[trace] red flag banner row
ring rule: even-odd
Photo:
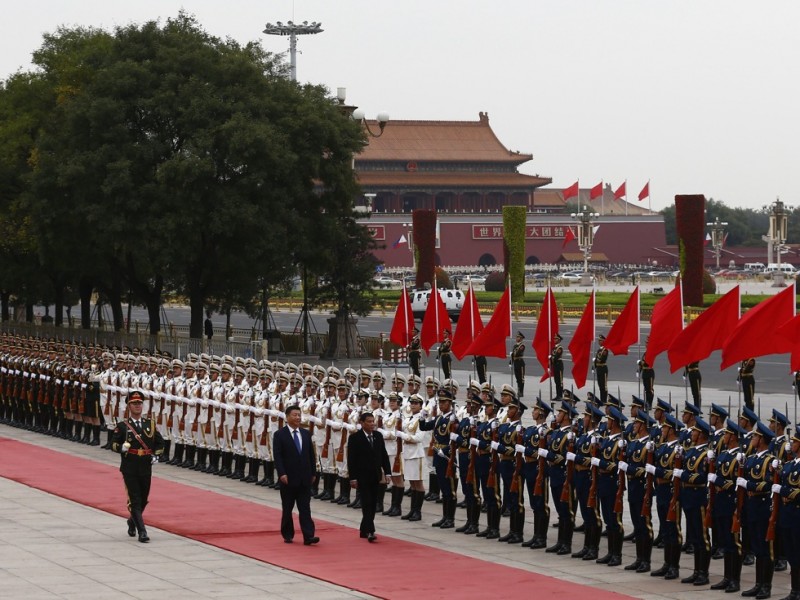
[[[579,185],[579,179],[576,182],[563,190],[563,199],[566,201],[574,197],[578,197],[580,192]],[[601,180],[598,184],[590,188],[589,193],[589,199],[594,200],[603,196],[603,181]],[[627,197],[626,186],[627,182],[625,180],[614,192],[614,199],[621,199]],[[638,195],[638,200],[642,201],[650,197],[649,180],[641,190]]]

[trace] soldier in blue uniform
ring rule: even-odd
[[[546,444],[547,425],[546,421],[551,411],[550,407],[538,397],[531,412],[535,423],[524,430],[521,446],[524,448],[525,462],[523,466],[523,475],[534,520],[533,537],[521,545],[535,549],[545,548],[547,544],[547,533],[550,517],[547,469],[545,461],[545,471],[542,476],[542,494],[535,495],[536,482],[539,476],[539,464],[538,449],[541,441]]]
[[[546,459],[549,465],[550,490],[559,518],[558,528],[559,532],[556,544],[547,548],[546,552],[562,555],[570,554],[574,527],[574,501],[572,496],[565,502],[561,500],[563,487],[566,481],[566,470],[567,464],[566,457],[570,436],[574,436],[572,429],[572,420],[578,413],[569,402],[562,400],[553,424],[553,429],[549,434],[546,448],[538,449],[538,455]]]
[[[722,442],[725,435],[725,422],[729,415],[727,410],[716,404],[712,403],[709,415],[709,424],[711,428],[711,434],[709,438],[709,447],[714,454],[718,456],[724,447]],[[720,559],[724,558],[724,553],[718,541],[720,536],[712,519],[711,538],[711,551],[713,559]]]
[[[618,468],[626,473],[629,509],[634,531],[634,538],[636,545],[636,558],[634,562],[626,566],[624,570],[632,570],[638,573],[645,573],[651,571],[651,558],[653,542],[653,533],[650,514],[642,515],[647,483],[647,473],[648,455],[652,459],[652,453],[654,449],[654,443],[650,438],[650,427],[656,422],[644,410],[640,410],[632,417],[633,437],[628,442],[624,461],[619,461]]]
[[[714,454],[709,450],[708,440],[711,432],[710,427],[702,418],[696,417],[691,432],[691,445],[686,451],[682,469],[673,469],[673,479],[680,479],[681,491],[680,500],[685,517],[687,541],[694,547],[694,568],[691,575],[682,579],[681,583],[700,586],[709,584],[708,574],[711,554],[709,537],[704,521],[708,501],[707,480],[709,461],[714,459]]]
[[[778,530],[784,542],[784,551],[791,568],[791,592],[782,600],[800,600],[800,426],[796,425],[791,440],[791,454],[794,458],[783,464],[781,475],[781,480],[779,484],[773,484],[772,489],[773,494],[780,494],[782,501],[779,511]]]
[[[636,438],[634,431],[637,427],[635,419],[640,410],[645,411],[645,404],[644,400],[632,394],[632,400],[630,410],[630,421],[623,430],[623,438],[627,442]]]
[[[788,436],[785,431],[789,424],[788,417],[776,409],[772,409],[772,415],[769,420],[769,429],[774,432],[775,436],[770,444],[769,452],[775,456],[781,464],[792,458],[791,451],[791,444],[788,440]],[[774,570],[778,572],[786,571],[788,565],[783,545],[783,539],[780,529],[776,533],[774,542],[775,564]]]
[[[740,461],[745,460],[739,444],[739,439],[745,432],[732,420],[728,418],[725,429],[719,429],[722,433],[721,444],[715,462],[715,473],[708,473],[708,481],[715,486],[715,496],[712,516],[715,529],[718,533],[718,544],[724,555],[724,573],[721,581],[711,586],[712,590],[723,590],[728,593],[739,591],[742,565],[742,551],[739,533],[733,534],[732,529],[733,516],[737,505],[736,480]]]
[[[459,533],[475,534],[479,531],[478,526],[480,511],[479,495],[477,493],[478,480],[470,481],[469,473],[472,468],[474,473],[474,465],[470,465],[470,439],[477,428],[477,415],[481,402],[480,395],[470,390],[466,405],[467,414],[459,423],[456,432],[450,436],[454,435],[458,453],[458,466],[467,517],[466,524],[454,530]]]
[[[607,529],[608,545],[608,551],[606,555],[597,559],[596,563],[605,564],[611,567],[620,565],[623,536],[622,514],[615,512],[614,507],[619,481],[617,465],[624,450],[626,443],[622,435],[622,425],[627,419],[616,407],[612,406],[607,411],[608,436],[600,443],[598,455],[590,460],[591,465],[596,467],[599,478],[597,489],[603,520]]]
[[[753,451],[754,433],[760,417],[752,410],[746,406],[742,408],[739,418],[739,425],[746,432],[740,439],[741,448],[745,456],[749,456]],[[749,567],[755,563],[755,557],[751,547],[749,525],[746,518],[747,503],[745,503],[741,517],[741,539],[743,554],[742,564]]]
[[[692,430],[694,426],[696,419],[703,414],[700,408],[693,404],[688,402],[687,401],[681,415],[681,420],[685,428],[681,432],[678,438],[685,451],[691,446]]]
[[[433,464],[439,485],[442,501],[442,518],[431,525],[435,527],[439,527],[444,529],[453,528],[456,508],[455,491],[456,479],[447,476],[447,469],[449,460],[451,427],[456,423],[456,417],[452,409],[453,399],[453,393],[448,389],[440,388],[438,392],[438,401],[439,415],[433,419],[420,420],[420,430],[433,432]]]
[[[769,445],[775,434],[763,423],[758,422],[753,432],[752,453],[746,457],[744,465],[744,477],[737,477],[736,486],[747,491],[745,517],[750,534],[751,549],[755,555],[756,571],[756,581],[755,586],[741,594],[747,597],[754,597],[758,600],[770,598],[774,566],[774,559],[772,542],[766,540],[767,528],[771,510],[771,493],[772,480],[770,468],[775,457],[769,452]]]
[[[492,482],[490,476],[492,457],[491,445],[497,436],[497,430],[499,423],[496,415],[499,405],[490,389],[485,389],[482,393],[485,420],[478,424],[477,437],[470,439],[470,445],[477,448],[476,465],[476,475],[480,483],[482,496],[486,505],[487,519],[487,527],[478,533],[476,537],[485,537],[490,540],[499,538],[500,511],[499,506],[499,489],[496,476]]]
[[[511,478],[514,468],[513,434],[520,417],[517,393],[512,386],[506,384],[501,387],[500,398],[501,405],[505,408],[505,416],[501,415],[500,424],[498,431],[498,443],[503,442],[506,448],[504,452],[500,452],[493,444],[492,449],[496,451],[499,459],[498,471],[500,475],[501,495],[501,509],[503,516],[511,516],[512,507],[509,501],[509,490],[511,483]],[[516,407],[513,418],[510,414],[515,403]],[[507,427],[513,420],[514,428]]]
[[[499,542],[516,543],[522,543],[525,511],[521,468],[524,452],[524,448],[521,444],[524,430],[521,424],[521,417],[526,407],[519,399],[511,386],[504,386],[500,395],[508,394],[512,397],[507,406],[507,421],[499,426],[497,446],[492,446],[497,452],[500,460],[499,469],[503,484],[505,498],[504,504],[510,510],[509,521],[509,533],[497,539]],[[520,468],[517,469],[518,461]]]
[[[668,520],[668,512],[673,493],[672,483],[674,466],[676,457],[682,455],[682,447],[678,440],[678,433],[682,426],[673,415],[669,414],[665,419],[662,429],[661,443],[656,447],[654,457],[654,464],[646,466],[646,472],[653,475],[656,481],[655,493],[657,510],[662,529],[664,548],[664,565],[659,569],[651,572],[652,577],[661,577],[671,580],[679,577],[681,546],[681,540],[680,519]],[[678,505],[676,512],[680,510]]]
[[[660,441],[662,433],[662,426],[666,420],[666,416],[672,413],[674,409],[670,403],[660,398],[657,398],[655,407],[653,413],[653,417],[656,424],[651,427],[650,432],[651,439],[656,443]],[[659,523],[657,533],[653,541],[653,545],[658,548],[663,548],[662,522],[659,517]]]
[[[598,436],[597,428],[604,415],[592,402],[587,401],[583,415],[583,421],[572,452],[567,452],[567,461],[574,461],[573,487],[583,520],[584,540],[584,545],[582,549],[572,554],[572,558],[580,558],[584,560],[594,560],[598,559],[600,537],[601,537],[600,514],[599,505],[589,506],[589,499],[591,484],[591,476],[592,440]]]

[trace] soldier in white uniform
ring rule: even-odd
[[[346,449],[347,439],[350,427],[349,416],[351,409],[350,399],[351,387],[350,383],[344,379],[338,379],[337,384],[337,401],[332,408],[333,417],[330,421],[332,433],[333,452],[340,488],[339,495],[331,501],[342,505],[349,503],[350,489],[350,484],[346,465],[347,457]]]
[[[228,402],[229,395],[234,388],[233,375],[233,366],[231,362],[224,362],[221,367],[221,382],[214,394],[215,419],[218,419],[218,426],[217,437],[221,453],[221,467],[217,475],[227,477],[233,473],[233,459],[232,436],[235,419],[235,409],[232,402],[235,398],[231,398],[231,403]]]
[[[304,389],[299,395],[299,405],[301,409],[301,420],[300,427],[308,430],[313,441],[316,430],[316,423],[313,419],[316,413],[316,405],[318,401],[318,396],[319,382],[314,376],[309,374],[304,378]],[[319,496],[319,483],[321,479],[321,472],[319,466],[319,461],[315,459],[316,469],[316,476],[314,484],[312,484],[312,496]],[[311,367],[305,363],[300,365],[302,371],[306,371],[311,372]]]
[[[270,396],[268,412],[269,416],[268,436],[271,441],[276,433],[284,424],[284,410],[288,395],[289,374],[284,371],[276,372],[275,386]],[[280,482],[276,479],[270,487],[277,488]]]
[[[318,467],[322,474],[322,490],[315,498],[322,500],[333,500],[335,496],[336,473],[335,464],[335,451],[333,447],[333,435],[331,425],[333,421],[332,408],[337,401],[336,392],[336,380],[331,377],[325,377],[322,381],[322,400],[316,403],[314,414],[314,421],[315,427],[313,439],[315,444]]]
[[[100,376],[100,401],[101,413],[103,416],[107,439],[105,445],[101,448],[106,449],[111,449],[111,435],[116,425],[116,421],[112,415],[113,406],[112,393],[110,388],[113,384],[115,372],[113,366],[113,355],[109,352],[103,352],[102,357],[103,365],[103,369]]]
[[[185,459],[178,466],[185,468],[190,468],[194,466],[195,462],[196,451],[195,426],[199,404],[199,400],[196,396],[197,391],[196,362],[190,361],[185,363],[184,378],[182,383],[179,387],[183,404],[181,433],[184,444]]]
[[[184,459],[185,445],[183,438],[184,392],[185,382],[183,372],[185,367],[185,363],[179,359],[173,359],[171,365],[172,373],[172,377],[168,391],[169,409],[167,427],[170,437],[174,443],[174,454],[172,459],[166,463],[174,466],[182,463]]]
[[[273,378],[273,372],[268,368],[263,366],[259,372],[259,381],[255,389],[255,411],[256,415],[255,426],[255,434],[258,439],[258,451],[264,470],[264,476],[255,484],[267,487],[274,485],[274,465],[272,457],[271,439],[267,432],[269,428],[269,411],[270,389]],[[270,361],[261,361],[265,363]]]
[[[213,420],[213,408],[210,404],[211,396],[211,379],[209,375],[209,366],[203,361],[197,363],[197,387],[195,394],[199,401],[196,438],[197,452],[197,459],[193,469],[202,472],[210,472],[210,453],[214,448],[214,439],[211,424]]]
[[[421,510],[425,497],[424,476],[428,469],[426,461],[431,434],[420,429],[419,425],[423,403],[423,399],[418,393],[410,397],[409,402],[411,406],[411,416],[403,418],[402,431],[397,434],[403,441],[402,457],[403,461],[403,474],[410,483],[411,487],[411,507],[409,513],[403,516],[403,520],[416,521],[421,520]]]
[[[432,376],[428,376],[425,381],[426,393],[426,397],[423,404],[422,411],[430,418],[435,418],[438,414],[438,392],[440,385],[439,380]],[[433,465],[433,458],[432,435],[429,438],[429,447],[426,452],[425,456],[429,480],[428,493],[424,499],[428,501],[438,502],[440,499],[439,481]]]
[[[402,452],[398,452],[403,441],[398,442],[398,435],[402,430],[402,415],[399,396],[396,392],[390,392],[388,399],[388,407],[383,418],[382,428],[378,431],[383,435],[391,469],[391,497],[389,509],[382,514],[393,517],[402,515],[402,501],[404,490],[402,462]]]
[[[234,370],[234,387],[227,393],[226,402],[234,408],[233,423],[231,430],[231,449],[234,455],[234,470],[228,477],[234,479],[241,480],[245,478],[246,450],[246,426],[249,422],[249,407],[243,403],[247,389],[245,378],[246,374],[243,366],[236,366]]]

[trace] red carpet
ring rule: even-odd
[[[321,544],[311,547],[304,547],[297,522],[295,544],[284,544],[279,532],[280,510],[156,477],[153,483],[151,502],[145,513],[146,522],[154,527],[338,585],[383,598],[417,598],[453,597],[462,600],[494,597],[500,581],[504,590],[535,591],[538,598],[572,598],[587,595],[596,600],[628,598],[623,595],[567,582],[550,577],[380,535],[378,543],[370,544],[358,538],[356,530],[314,518]],[[127,518],[121,475],[116,468],[41,447],[0,437],[0,476],[81,504]],[[120,539],[127,540],[124,522],[120,522]],[[370,564],[377,565],[373,570],[364,567]],[[169,466],[162,472],[168,476]]]

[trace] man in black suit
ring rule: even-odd
[[[375,421],[372,413],[365,412],[360,415],[361,430],[352,435],[348,441],[348,464],[351,487],[360,491],[362,512],[362,520],[360,526],[360,538],[367,538],[370,543],[376,541],[374,518],[376,510],[376,498],[379,485],[383,483],[388,483],[387,477],[391,472],[391,468],[383,437],[380,432],[375,431]]]
[[[292,543],[294,535],[294,526],[292,514],[295,502],[298,508],[300,525],[303,535],[305,545],[317,544],[320,538],[315,536],[315,526],[311,516],[310,505],[311,489],[316,479],[316,463],[314,447],[309,432],[300,428],[301,418],[301,410],[298,405],[288,406],[285,412],[286,426],[275,432],[273,439],[273,455],[275,466],[279,476],[279,485],[282,503],[281,533],[285,543]]]

